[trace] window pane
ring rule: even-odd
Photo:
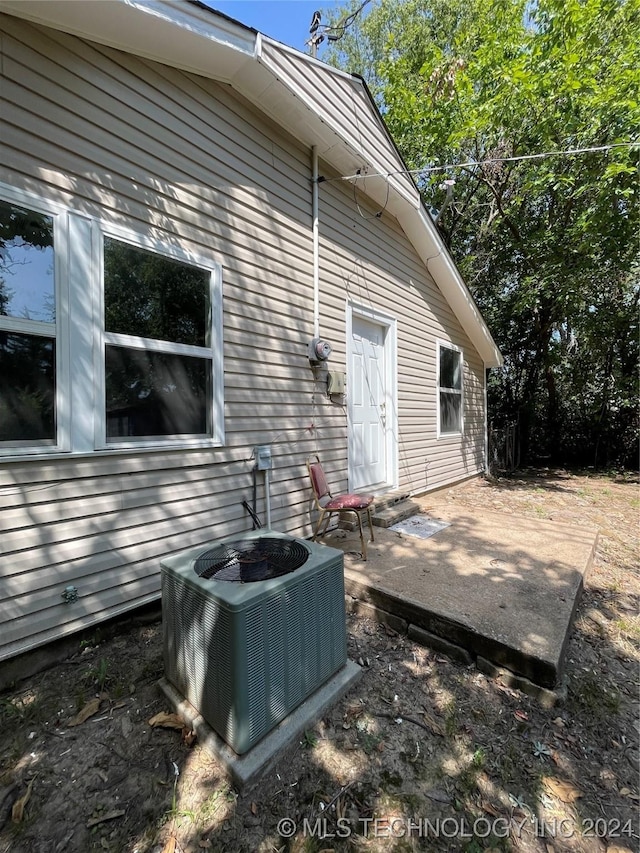
[[[208,413],[210,408],[211,360],[110,346],[106,346],[106,387],[107,439],[134,436],[211,435]]]
[[[50,217],[0,200],[0,315],[47,322],[55,322],[54,274],[53,221]]]
[[[55,341],[51,338],[0,331],[0,441],[10,441],[55,440]]]
[[[450,388],[461,389],[461,372],[460,368],[461,360],[461,355],[458,351],[445,347],[440,347],[440,372],[439,383],[442,388]]]
[[[462,397],[460,393],[440,391],[440,433],[461,432],[461,411]]]
[[[210,273],[152,252],[147,251],[105,237],[104,246],[104,271],[105,327],[106,331],[146,338],[200,346],[209,346],[207,331],[209,324],[209,289]]]

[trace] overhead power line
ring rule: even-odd
[[[400,174],[419,175],[442,171],[448,171],[454,169],[477,167],[497,163],[502,163],[541,159],[550,157],[563,156],[574,156],[586,153],[607,151],[612,149],[625,147],[627,148],[640,147],[640,141],[635,141],[597,146],[556,151],[550,151],[533,154],[508,157],[494,157],[481,160],[430,166],[409,170],[407,169],[387,172],[373,173],[364,173],[360,171],[354,174],[326,180],[330,181],[337,180],[353,180],[368,177],[389,177]]]

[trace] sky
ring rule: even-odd
[[[305,43],[309,37],[309,27],[314,11],[325,10],[347,4],[333,0],[205,0],[207,5],[275,39],[302,51],[307,51]]]

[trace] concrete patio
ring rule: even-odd
[[[561,697],[565,652],[576,608],[595,553],[598,535],[595,530],[554,522],[448,505],[441,498],[428,496],[417,500],[423,513],[450,525],[426,539],[384,528],[374,528],[375,541],[368,543],[368,561],[361,560],[359,534],[340,530],[331,531],[322,541],[345,552],[345,586],[353,609],[381,621],[423,643],[455,657],[549,702]]]

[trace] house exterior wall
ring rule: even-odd
[[[313,257],[309,152],[225,86],[0,14],[0,186],[12,187],[96,221],[108,222],[221,266],[223,291],[224,441],[217,446],[0,457],[0,660],[159,597],[159,561],[166,553],[250,529],[251,521],[241,502],[252,498],[254,445],[272,446],[271,526],[295,535],[310,535],[310,504],[305,462],[309,453],[320,452],[335,488],[346,488],[347,423],[345,406],[331,403],[308,365],[307,344],[313,333]],[[477,472],[483,467],[483,364],[392,216],[362,216],[367,202],[354,205],[353,189],[328,181],[320,187],[320,332],[333,343],[332,369],[346,369],[345,311],[348,298],[393,313],[398,323],[399,484],[417,493]],[[436,439],[436,341],[442,337],[463,348],[465,371],[465,429],[462,438]],[[258,511],[264,520],[265,504],[262,476],[258,474]],[[66,603],[62,596],[67,586],[77,587],[78,600]]]
[[[261,61],[280,77],[294,80],[302,101],[309,104],[320,113],[331,103],[331,117],[334,129],[343,132],[352,124],[354,115],[358,114],[358,120],[348,142],[353,151],[361,151],[366,162],[378,163],[381,171],[389,174],[388,180],[408,199],[415,205],[419,205],[419,195],[416,185],[408,174],[398,170],[398,156],[392,140],[388,138],[380,145],[379,119],[370,108],[370,98],[363,86],[355,88],[349,75],[340,73],[318,74],[315,63],[311,63],[300,52],[267,42],[262,46]]]
[[[341,182],[326,181],[321,184],[321,250],[324,290],[321,297],[322,329],[335,347],[332,362],[345,362],[347,346],[344,321],[345,301],[392,316],[397,322],[398,487],[417,493],[444,486],[478,473],[484,466],[484,365],[447,303],[395,220],[369,204],[362,196],[354,196],[351,186],[346,193]],[[437,394],[436,357],[438,341],[447,341],[461,348],[464,358],[464,431],[461,436],[437,437]],[[337,467],[347,469],[344,455]],[[346,454],[346,442],[339,452]]]

